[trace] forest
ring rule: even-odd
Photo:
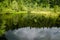
[[[0,0],[0,39],[4,34],[5,32],[11,29],[12,30],[23,27],[29,27],[27,26],[32,27],[40,27],[38,28],[44,27],[48,27],[46,28],[51,27],[49,28],[54,27],[60,27],[60,0]]]

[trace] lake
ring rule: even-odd
[[[60,40],[60,28],[53,27],[51,28],[36,28],[24,27],[26,28],[21,28],[13,30],[11,30],[7,31],[5,35],[8,40]]]

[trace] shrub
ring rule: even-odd
[[[31,11],[29,15],[29,12],[25,12],[21,11],[23,12],[17,12],[11,13],[5,12],[4,14],[0,14],[0,35],[3,34],[4,34],[4,32],[10,29],[16,29],[22,27],[29,27],[27,26],[34,27],[51,27],[55,26],[59,27],[60,25],[60,14],[52,13],[47,13],[49,14],[43,13],[31,13]]]

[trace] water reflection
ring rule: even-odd
[[[12,30],[14,31],[10,30],[7,32],[6,31],[6,35],[5,33],[7,39],[10,40],[60,40],[60,28],[53,28],[55,27],[51,28],[47,28],[49,29],[45,28],[44,29],[42,28],[31,28],[30,30],[30,27],[26,27],[28,28],[23,28]]]

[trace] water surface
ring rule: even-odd
[[[60,40],[60,28],[52,27],[54,28],[43,28],[45,29],[41,28],[31,28],[30,30],[30,27],[25,27],[27,28],[22,28],[16,29],[12,31],[13,30],[8,30],[10,31],[6,32],[6,34],[5,34],[7,39],[10,40]]]

